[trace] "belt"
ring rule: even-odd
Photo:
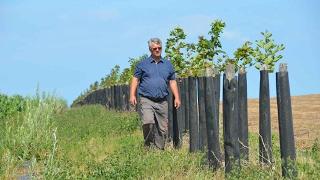
[[[167,97],[159,98],[149,97],[141,95],[141,97],[143,97],[155,102],[160,102],[168,100],[167,99]]]

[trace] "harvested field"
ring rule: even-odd
[[[320,141],[320,94],[316,94],[314,95],[292,96],[292,104],[293,118],[294,128],[296,147],[301,148],[309,147],[313,144],[314,140],[318,138]],[[259,99],[250,99],[248,102],[249,129],[250,132],[259,132]],[[277,102],[275,97],[271,99],[270,103],[271,111],[271,115],[272,123],[271,121],[272,128],[272,132],[277,134],[279,133],[278,124]]]

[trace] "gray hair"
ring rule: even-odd
[[[148,42],[149,49],[151,47],[152,43],[159,44],[157,45],[162,45],[162,43],[160,39],[158,38],[151,38]]]

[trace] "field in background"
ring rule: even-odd
[[[295,138],[297,148],[302,148],[311,147],[316,138],[320,140],[320,94],[316,94],[314,95],[296,96],[292,96],[292,103],[293,119]],[[259,99],[249,99],[248,104],[249,128],[249,132],[259,132]],[[271,121],[272,129],[273,133],[279,134],[278,123],[277,101],[276,98],[271,98],[271,115],[272,123]]]

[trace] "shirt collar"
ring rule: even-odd
[[[150,63],[156,62],[152,57],[151,55],[149,58]],[[164,60],[161,56],[160,59],[159,63],[162,62],[163,64],[163,60]]]

